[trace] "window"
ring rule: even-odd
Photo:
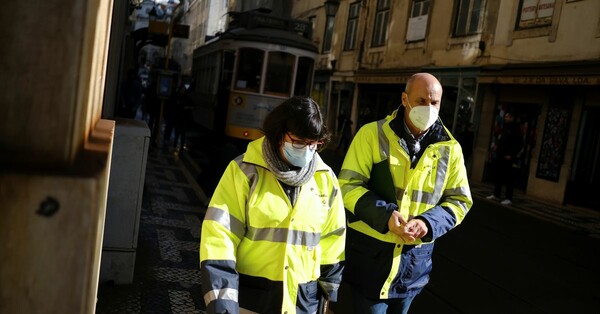
[[[357,2],[350,4],[346,33],[344,44],[344,51],[354,50],[355,48],[357,32],[359,14],[360,10],[360,2]]]
[[[217,85],[218,66],[220,63],[220,54],[217,52],[215,52],[195,58],[194,62],[195,70],[197,74],[197,84],[196,88],[198,92],[203,93],[211,94],[216,92],[218,86]]]
[[[429,0],[414,0],[412,8],[408,25],[407,34],[407,41],[417,41],[425,39],[427,28],[427,24],[430,5],[431,1]]]
[[[295,56],[284,52],[276,52],[274,51],[269,53],[268,63],[267,65],[265,86],[264,93],[275,94],[283,96],[289,96],[291,91],[291,85],[292,75],[294,72]]]
[[[479,33],[481,28],[483,10],[485,6],[485,0],[462,0],[458,2],[458,6],[456,15],[456,19],[454,31],[454,36],[462,36],[474,34]]]
[[[519,16],[517,24],[517,29],[530,28],[536,27],[547,26],[552,24],[552,17],[554,13],[555,4],[555,0],[520,0],[520,7]]]
[[[385,44],[387,37],[387,27],[389,22],[390,10],[390,6],[391,0],[377,0],[377,6],[376,10],[375,23],[373,33],[372,42],[371,44],[373,47],[382,46]]]
[[[264,57],[264,51],[252,48],[241,48],[239,51],[237,74],[235,84],[235,89],[245,91],[260,92],[260,88],[262,68]]]
[[[314,59],[307,57],[300,57],[298,61],[297,71],[294,92],[294,96],[310,96],[310,88],[312,84],[312,79],[314,64]]]

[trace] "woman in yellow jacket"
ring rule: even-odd
[[[238,313],[240,308],[259,313],[316,313],[321,298],[326,297],[335,302],[341,277],[345,238],[345,214],[338,181],[331,168],[324,163],[317,152],[330,138],[317,103],[306,97],[295,97],[285,101],[267,116],[264,123],[265,136],[250,143],[245,153],[230,162],[215,190],[202,226],[200,252],[203,291],[208,313]]]

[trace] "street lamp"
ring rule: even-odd
[[[167,5],[166,16],[168,19],[168,29],[166,51],[166,56],[165,60],[164,69],[169,75],[163,78],[165,80],[160,80],[161,76],[157,77],[157,86],[159,90],[163,81],[166,83],[166,88],[168,96],[166,94],[165,97],[170,97],[173,91],[174,86],[173,85],[174,81],[172,77],[172,73],[169,73],[169,60],[171,56],[171,42],[173,35],[173,27],[175,20],[175,14],[177,10],[181,4],[179,1],[175,2],[174,0],[168,0]],[[165,105],[165,98],[163,97],[161,101],[158,124],[157,146],[161,146],[164,139],[163,138],[164,135],[162,129],[164,107]]]
[[[334,17],[336,14],[338,10],[340,4],[340,0],[326,0],[324,4],[326,16],[329,17]]]
[[[141,3],[144,1],[142,0],[130,0],[130,4],[134,7],[136,8],[140,7]]]
[[[323,41],[322,53],[330,52],[331,48],[331,44],[333,32],[334,20],[340,4],[340,0],[326,0],[324,3],[325,12],[326,16],[326,23]]]

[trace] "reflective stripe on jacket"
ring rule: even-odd
[[[390,128],[390,123],[399,112],[395,111],[390,116],[362,127],[356,135],[347,153],[339,177],[345,206],[348,211],[348,241],[346,249],[346,265],[343,278],[368,297],[385,299],[403,297],[416,293],[427,283],[431,269],[431,255],[433,248],[433,241],[460,223],[472,205],[472,201],[461,147],[439,120],[429,131],[437,139],[426,148],[415,167],[411,169],[410,157],[400,143],[400,137]],[[398,210],[406,220],[417,216],[426,221],[429,231],[428,236],[413,243],[405,243],[397,236],[389,232],[387,224],[393,210]],[[374,175],[376,169],[384,168],[389,179]],[[383,197],[390,185],[391,197]]]
[[[274,175],[268,170],[262,154],[263,137],[250,143],[245,154],[237,158],[228,165],[212,197],[202,226],[200,252],[204,297],[208,312],[221,312],[238,313],[238,305],[256,312],[281,312],[294,313],[312,310],[312,304],[297,304],[316,301],[317,279],[320,286],[330,294],[331,299],[335,300],[341,277],[341,262],[344,257],[345,231],[345,217],[342,198],[336,176],[330,168],[315,154],[318,165],[314,177],[301,187],[296,202],[293,207],[286,193]]]

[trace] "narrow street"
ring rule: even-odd
[[[588,210],[547,205],[517,193],[514,206],[507,207],[485,199],[492,189],[489,185],[473,185],[474,205],[463,224],[436,242],[433,271],[430,284],[414,301],[411,313],[595,313],[600,306],[600,291],[597,287],[600,275],[600,213]],[[189,150],[176,154],[171,150],[152,148],[149,153],[134,282],[130,285],[118,286],[103,283],[100,288],[97,313],[204,313],[198,257],[199,232],[209,192],[204,192],[218,182],[220,169],[226,165],[238,148],[233,143],[214,143],[208,138],[197,137],[190,140]],[[344,286],[340,302],[331,306],[335,313],[350,313],[348,295]],[[326,150],[322,157],[336,170],[340,168],[342,156]],[[205,152],[212,148],[218,154],[210,157]]]

